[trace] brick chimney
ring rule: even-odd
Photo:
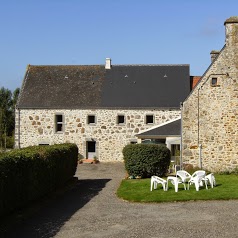
[[[213,62],[218,55],[219,55],[220,51],[212,50],[210,53],[211,58],[211,62]]]
[[[238,46],[238,16],[235,16],[231,17],[224,22],[226,34],[226,45],[229,46]]]
[[[105,70],[106,69],[111,69],[111,59],[110,58],[106,58]]]

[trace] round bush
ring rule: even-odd
[[[123,150],[123,154],[125,163],[125,167],[127,171],[130,176],[139,176],[143,178],[150,177],[153,175],[162,176],[164,176],[167,171],[168,167],[169,167],[171,155],[170,156],[170,151],[165,145],[147,144],[132,144],[125,146]]]

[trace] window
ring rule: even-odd
[[[180,144],[171,144],[171,156],[180,156]]]
[[[96,123],[96,119],[95,115],[88,115],[87,123],[90,124],[95,124]]]
[[[154,115],[146,115],[146,124],[153,124],[154,122]]]
[[[179,165],[180,163],[180,145],[178,144],[171,144],[171,163],[172,161],[175,165]]]
[[[117,124],[125,124],[125,116],[123,115],[118,115],[117,118]]]
[[[217,78],[212,78],[211,82],[211,86],[217,86]]]
[[[55,117],[55,132],[63,132],[64,118],[62,114],[56,114]]]

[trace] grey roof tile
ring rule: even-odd
[[[136,135],[137,137],[142,138],[152,138],[159,137],[176,136],[180,136],[181,132],[181,119],[178,119],[161,126],[159,126],[155,128],[151,129]]]
[[[111,69],[106,70],[104,65],[76,66],[78,65],[64,66],[33,66],[29,66],[24,79],[18,105],[19,108],[40,108],[69,109],[92,108],[179,108],[180,104],[186,97],[189,93],[190,89],[190,84],[189,65],[113,65]]]

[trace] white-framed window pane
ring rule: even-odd
[[[63,132],[63,128],[64,120],[63,122],[64,118],[62,114],[56,114],[55,117],[55,132]]]

